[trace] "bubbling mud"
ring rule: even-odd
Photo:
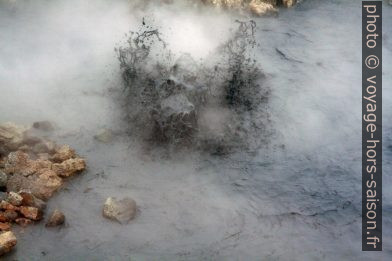
[[[205,59],[198,61],[186,52],[176,56],[165,41],[159,30],[145,24],[143,19],[143,27],[137,32],[131,32],[126,46],[121,47],[117,50],[123,77],[124,89],[123,104],[130,130],[144,140],[158,145],[181,146],[185,145],[208,151],[217,154],[225,154],[236,148],[249,148],[251,144],[255,145],[255,139],[251,140],[252,136],[261,135],[266,126],[265,122],[268,118],[266,112],[260,114],[260,104],[268,102],[269,89],[263,85],[264,75],[260,66],[252,57],[253,48],[257,45],[254,35],[256,25],[254,21],[236,21],[236,27],[231,38],[220,46]],[[265,115],[261,118],[255,115]]]

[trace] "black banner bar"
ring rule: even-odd
[[[382,251],[382,1],[363,1],[362,4],[362,251]]]

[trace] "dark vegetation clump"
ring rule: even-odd
[[[260,110],[260,104],[266,102],[268,97],[268,89],[261,86],[264,76],[257,63],[252,57],[252,50],[256,45],[254,33],[256,24],[252,21],[248,22],[237,21],[238,26],[231,39],[218,48],[218,50],[207,59],[201,62],[196,62],[188,53],[177,56],[172,53],[158,30],[144,25],[141,31],[131,33],[126,46],[118,49],[118,54],[124,82],[124,106],[131,133],[140,135],[142,139],[155,144],[174,146],[192,146],[218,154],[225,154],[239,147],[248,147],[259,143],[254,140],[249,140],[263,132],[267,113]]]

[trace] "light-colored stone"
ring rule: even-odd
[[[52,156],[51,160],[55,162],[59,162],[60,163],[64,161],[75,157],[75,151],[68,146],[69,145],[64,145],[56,149],[56,153]]]
[[[17,244],[17,240],[15,236],[11,231],[8,231],[1,234],[0,235],[0,256],[5,254],[11,251],[16,244]]]
[[[52,170],[46,169],[42,169],[37,175],[37,177],[32,185],[31,190],[34,196],[44,200],[47,200],[62,186],[63,182],[61,178]]]
[[[72,176],[77,173],[83,171],[86,167],[86,163],[84,159],[78,158],[73,158],[75,159],[70,159],[66,160],[61,163],[57,163],[53,164],[52,169],[52,170],[56,172],[56,174],[62,177],[68,177]]]
[[[111,130],[106,129],[102,129],[93,137],[97,140],[103,143],[110,143],[113,139],[113,134]]]
[[[243,6],[244,0],[201,0],[205,3],[213,5],[217,7],[226,8],[240,8]]]
[[[20,206],[22,204],[23,198],[22,196],[15,192],[12,192],[12,191],[8,193],[7,200],[9,203],[15,206]]]
[[[125,198],[121,200],[116,200],[116,198],[111,197],[107,198],[107,199],[104,204],[103,211],[103,216],[110,219],[115,220],[123,224],[127,223],[135,217],[137,210],[136,203],[133,199],[129,198]]]
[[[260,0],[252,0],[249,4],[249,10],[250,10],[252,14],[259,16],[268,14],[272,14],[277,12],[277,10],[272,4],[266,3]]]

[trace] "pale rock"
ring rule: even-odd
[[[127,223],[135,217],[137,210],[136,203],[133,199],[129,198],[125,198],[121,200],[116,200],[116,198],[111,197],[107,198],[107,199],[104,204],[103,211],[103,216],[110,219],[115,220],[123,224]]]
[[[64,145],[58,148],[57,148],[55,153],[52,157],[51,160],[55,162],[59,162],[60,163],[64,161],[75,157],[75,151],[68,146],[69,145]]]
[[[33,194],[34,195],[39,198],[45,200],[47,200],[62,186],[63,182],[61,178],[52,170],[47,169],[43,169],[37,173],[37,176],[32,185],[31,190]]]
[[[1,234],[0,235],[0,256],[5,254],[11,251],[16,244],[17,244],[17,240],[15,236],[11,231],[8,231]]]
[[[113,134],[111,130],[106,129],[102,129],[93,137],[97,140],[103,143],[110,143],[113,139]]]
[[[20,206],[22,204],[23,198],[22,196],[15,192],[9,192],[7,197],[7,201],[11,204],[15,206]]]
[[[78,158],[73,158],[75,159],[70,159],[66,160],[61,163],[57,163],[53,164],[52,169],[54,171],[60,176],[63,177],[69,177],[79,172],[83,171],[86,167],[86,163],[84,159]]]
[[[272,14],[277,12],[277,10],[272,4],[266,3],[260,0],[252,0],[249,4],[249,10],[250,10],[252,14],[259,16],[268,14]]]

